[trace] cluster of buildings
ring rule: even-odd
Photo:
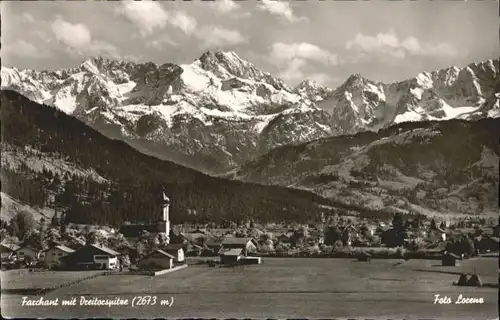
[[[222,264],[230,265],[237,264],[261,264],[261,258],[254,255],[269,243],[269,233],[274,234],[270,250],[275,250],[273,246],[279,244],[287,244],[294,249],[309,246],[326,244],[326,235],[318,228],[310,228],[306,233],[288,229],[272,230],[275,232],[265,232],[252,228],[241,232],[234,229],[216,229],[209,231],[202,229],[197,229],[188,233],[171,234],[169,215],[170,199],[163,193],[162,215],[156,222],[148,224],[124,224],[119,231],[130,243],[113,249],[98,245],[81,243],[77,246],[72,245],[76,242],[68,240],[69,246],[59,242],[52,242],[47,250],[38,250],[28,243],[12,244],[0,243],[2,261],[12,260],[23,261],[38,261],[50,266],[55,265],[68,269],[117,269],[122,267],[123,261],[122,257],[128,256],[133,265],[145,269],[171,269],[177,264],[184,264],[186,254],[192,251],[203,252],[210,256],[219,256]],[[444,223],[439,227],[434,224],[428,229],[419,225],[413,225],[413,221],[408,222],[404,233],[392,234],[395,229],[381,225],[377,226],[363,224],[363,228],[349,222],[338,229],[344,246],[371,246],[365,241],[378,234],[382,243],[387,246],[409,247],[415,238],[425,240],[424,250],[442,253],[450,231]],[[153,250],[139,257],[138,248],[134,245],[146,232],[153,237],[163,233],[164,241]],[[485,233],[473,239],[479,252],[498,251],[498,229],[490,235]],[[457,258],[450,254],[446,259]],[[205,241],[198,241],[200,237],[204,237]],[[171,243],[170,235],[176,243]],[[220,236],[212,237],[218,232]]]
[[[184,243],[172,244],[169,236],[171,231],[170,226],[169,215],[170,199],[163,192],[163,215],[156,223],[150,224],[129,224],[121,226],[120,231],[127,239],[131,243],[136,241],[140,238],[141,234],[145,231],[153,235],[160,233],[164,233],[167,235],[165,248],[157,249],[152,252],[139,263],[138,266],[145,266],[153,264],[169,266],[168,259],[174,256],[176,261],[184,261],[184,248],[189,247],[197,247],[200,251],[204,248],[185,236]],[[254,239],[248,238],[227,237],[220,241],[214,241],[207,243],[207,247],[214,253],[218,254],[221,258],[221,263],[225,264],[242,263],[260,263],[260,258],[256,257],[250,257],[249,254],[256,251],[257,244]],[[206,231],[198,229],[193,232],[204,235]]]
[[[57,241],[50,242],[49,249],[40,250],[36,248],[28,243],[14,244],[8,244],[4,243],[0,244],[1,255],[3,264],[9,262],[19,262],[30,261],[34,263],[43,264],[47,266],[52,266],[56,265],[61,268],[68,269],[102,269],[109,270],[121,268],[120,257],[126,255],[135,258],[134,254],[136,250],[130,246],[123,246],[117,250],[94,244],[82,244],[77,248],[71,248]],[[167,242],[159,249],[155,250],[147,255],[137,262],[138,265],[145,265],[153,258],[161,266],[167,268],[172,268],[175,263],[184,263],[184,251],[181,244],[170,244],[167,235]],[[170,230],[169,211],[169,199],[164,194],[163,214],[162,218],[156,223],[151,225],[127,225],[123,226],[122,230],[129,243],[137,239],[137,232],[139,229],[139,235],[141,231],[162,232],[168,235]]]
[[[58,268],[76,270],[96,269],[109,270],[118,269],[122,267],[120,258],[125,255],[129,256],[130,247],[124,247],[117,251],[107,247],[94,244],[88,244],[76,250],[68,247],[62,244],[55,243],[45,250],[41,251],[29,246],[22,246],[2,243],[0,245],[2,265],[6,266],[16,262],[31,261],[33,265],[58,266]],[[137,265],[142,265],[159,253],[163,255],[161,265],[167,268],[172,268],[175,264],[184,262],[184,253],[182,245],[178,245],[172,244],[156,250],[137,261]]]
[[[96,269],[109,270],[122,268],[123,257],[127,256],[140,269],[171,269],[176,265],[185,263],[186,243],[170,243],[170,228],[169,213],[170,199],[163,193],[163,214],[157,222],[150,224],[125,224],[119,230],[127,240],[129,244],[121,246],[115,250],[107,247],[95,244],[82,244],[72,248],[57,241],[51,241],[48,249],[42,250],[36,248],[28,243],[14,244],[0,243],[2,262],[10,261],[11,266],[14,262],[32,262],[31,264],[23,263],[27,265],[42,265],[74,270]],[[260,258],[248,256],[256,251],[257,243],[252,238],[226,238],[221,241],[210,243],[210,248],[221,257],[221,262],[225,264],[244,263],[260,263]],[[137,249],[133,244],[137,242],[145,231],[154,236],[160,233],[166,235],[165,241],[159,246],[144,256],[138,257]]]

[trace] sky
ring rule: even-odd
[[[454,65],[462,67],[470,63],[499,57],[499,17],[498,0],[440,1],[298,1],[239,1],[218,0],[214,1],[90,1],[38,2],[10,1],[1,3],[2,22],[2,65],[23,69],[27,68],[39,70],[76,67],[88,57],[101,56],[138,62],[190,64],[208,50],[235,51],[242,59],[252,62],[260,69],[279,77],[292,86],[307,78],[334,88],[356,72],[373,81],[393,82],[408,79],[423,71],[429,71]]]

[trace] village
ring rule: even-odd
[[[480,290],[487,304],[491,305],[493,292],[499,289],[497,268],[499,227],[494,218],[472,217],[450,221],[421,216],[396,214],[390,219],[372,219],[356,216],[322,215],[317,223],[305,224],[262,224],[249,220],[239,225],[194,224],[170,225],[170,199],[163,193],[163,210],[157,222],[147,224],[126,222],[120,227],[60,223],[55,215],[50,221],[41,220],[37,223],[25,212],[18,213],[9,223],[2,223],[0,248],[2,261],[2,303],[11,312],[33,316],[36,307],[24,308],[20,298],[35,301],[54,298],[66,301],[99,295],[104,301],[118,297],[131,300],[142,295],[158,295],[162,301],[170,301],[170,307],[175,298],[165,293],[184,293],[176,300],[175,315],[183,315],[193,312],[191,299],[197,299],[202,310],[216,301],[222,306],[230,305],[235,291],[255,300],[259,296],[252,293],[277,292],[273,296],[278,303],[297,290],[311,292],[331,292],[332,288],[345,292],[356,290],[358,297],[368,297],[378,290],[389,290],[398,295],[409,288],[419,288],[419,299],[425,302],[427,294],[444,293],[459,285],[456,290]],[[138,310],[106,307],[115,315],[121,317],[137,315]],[[58,316],[65,307],[47,309],[42,306],[36,312]],[[164,306],[149,306],[148,312],[162,318]],[[297,308],[305,307],[313,300],[305,300]],[[253,301],[264,307],[268,302]],[[100,312],[98,308],[93,307],[91,312]],[[435,307],[428,312],[438,312]]]
[[[438,221],[419,215],[410,217],[396,213],[390,221],[355,217],[321,216],[319,223],[306,225],[293,224],[286,226],[275,224],[261,225],[250,220],[239,226],[233,223],[227,229],[212,224],[200,225],[178,225],[171,228],[169,215],[170,199],[164,194],[163,214],[157,223],[149,224],[136,224],[126,223],[119,229],[104,226],[71,224],[63,225],[54,217],[50,222],[40,221],[38,228],[28,229],[30,218],[26,213],[21,213],[9,224],[3,223],[1,248],[2,270],[25,268],[32,270],[88,270],[141,271],[154,272],[185,267],[187,259],[197,257],[205,258],[190,259],[196,263],[226,266],[241,264],[260,264],[263,257],[311,257],[354,258],[367,261],[373,258],[442,259],[444,265],[455,265],[457,260],[498,252],[499,246],[499,228],[494,219],[487,220],[481,217]],[[24,229],[20,230],[16,224],[17,220]]]

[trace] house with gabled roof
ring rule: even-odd
[[[199,241],[199,239],[203,238],[205,235],[201,233],[189,233],[183,232],[179,234],[181,235],[180,236],[186,240],[186,241],[194,243],[198,243]]]
[[[50,265],[51,264],[58,263],[62,257],[66,256],[71,253],[75,252],[75,250],[63,245],[55,245],[50,248],[43,251],[43,261],[48,264]]]
[[[123,244],[119,247],[118,247],[116,251],[120,253],[121,256],[128,256],[132,264],[135,264],[137,261],[139,254],[137,250],[138,249],[134,247],[129,244]]]
[[[18,259],[25,259],[38,260],[40,256],[41,250],[37,248],[33,245],[25,242],[19,245],[19,249],[16,250],[16,255]]]
[[[183,262],[185,261],[184,244],[169,244],[165,246],[161,248],[161,249],[169,254],[175,258],[175,262]]]
[[[250,253],[255,252],[258,244],[253,238],[247,238],[229,237],[225,237],[222,241],[222,250],[231,249],[242,249],[242,252],[244,256],[245,256]]]
[[[241,248],[231,248],[225,249],[223,247],[219,253],[220,257],[221,264],[236,264],[240,260],[243,255],[243,249]]]
[[[115,269],[119,268],[118,257],[120,253],[109,248],[91,244],[92,245],[87,245],[72,253],[60,258],[60,260],[64,267],[72,269]]]
[[[156,249],[139,261],[137,265],[141,269],[169,269],[173,268],[173,263],[176,257],[160,249]]]

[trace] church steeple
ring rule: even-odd
[[[170,198],[167,196],[166,195],[164,191],[163,192],[163,221],[169,221],[169,214]]]
[[[160,232],[164,232],[166,235],[166,244],[168,244],[170,240],[169,235],[170,237],[170,223],[169,216],[170,198],[166,195],[164,190],[162,190],[163,201],[162,204],[163,213],[162,217],[159,222],[159,226]]]

